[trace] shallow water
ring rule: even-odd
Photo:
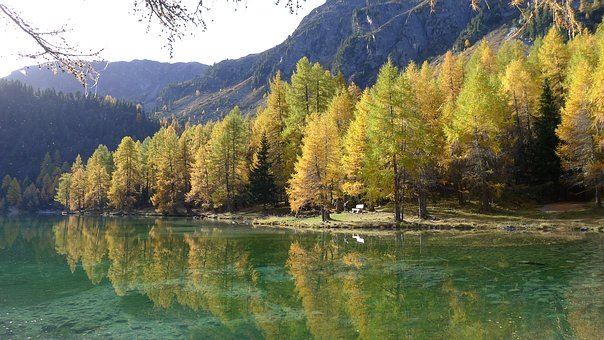
[[[385,236],[363,236],[365,244],[359,243],[349,235],[262,229],[176,220],[65,217],[59,218],[0,219],[0,338],[63,338],[67,337],[168,338],[176,337],[232,339],[249,338],[356,338],[371,339],[430,338],[571,338],[600,339],[604,337],[604,237],[600,234],[569,234],[559,235],[493,232],[478,234],[393,234]]]

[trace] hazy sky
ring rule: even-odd
[[[72,30],[67,36],[71,42],[77,43],[81,50],[92,49],[104,49],[101,55],[104,60],[116,61],[138,59],[147,59],[163,61],[196,61],[209,64],[228,58],[233,59],[249,54],[263,51],[283,41],[297,26],[303,17],[326,0],[306,0],[298,14],[291,14],[282,4],[275,6],[275,0],[244,0],[238,5],[228,3],[224,0],[205,0],[212,9],[204,15],[209,27],[204,33],[199,29],[175,44],[173,60],[169,58],[169,53],[164,47],[166,40],[158,37],[157,31],[146,32],[146,22],[138,22],[138,18],[132,11],[134,0],[1,0],[4,4],[21,13],[23,17],[36,25],[39,29],[50,30],[65,25]],[[25,35],[8,24],[4,16],[0,15],[0,77],[6,75],[12,71],[34,63],[31,59],[24,59],[18,55],[24,51],[34,52],[35,45]],[[194,3],[196,0],[183,0],[187,3]]]

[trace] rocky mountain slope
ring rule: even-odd
[[[397,65],[405,65],[411,60],[420,61],[438,56],[451,48],[463,46],[467,39],[471,44],[499,26],[512,23],[518,16],[518,12],[504,2],[490,2],[490,7],[475,11],[462,0],[440,0],[434,10],[423,0],[328,0],[325,4],[316,8],[306,17],[288,39],[279,45],[262,53],[251,55],[235,60],[227,60],[211,66],[203,75],[182,83],[170,85],[161,91],[158,101],[161,105],[160,115],[175,114],[185,119],[202,120],[216,119],[238,104],[244,111],[251,111],[261,102],[270,78],[279,70],[287,77],[291,75],[296,63],[301,57],[306,56],[334,72],[342,71],[345,77],[361,86],[365,86],[374,80],[381,65],[390,57]]]
[[[108,95],[123,100],[135,103],[141,103],[147,110],[151,110],[155,107],[157,98],[161,89],[172,83],[178,83],[202,75],[209,66],[195,62],[185,63],[165,63],[147,60],[135,60],[128,62],[96,62],[93,66],[100,74],[96,87],[89,90],[100,95]],[[82,86],[71,76],[64,73],[55,74],[49,69],[34,67],[12,72],[6,79],[11,80],[17,80],[37,88],[45,89],[50,88],[63,92],[73,92],[82,91]]]

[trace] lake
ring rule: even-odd
[[[361,233],[362,244],[353,235],[256,228],[178,219],[168,219],[72,217],[0,218],[0,338],[63,338],[68,337],[171,338],[177,337],[230,339],[253,338],[283,339],[332,338],[392,339],[411,338],[571,338],[600,339],[604,337],[604,235],[595,233],[537,234],[515,232],[455,233],[395,233],[371,236]]]

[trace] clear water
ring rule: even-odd
[[[365,244],[359,243],[349,235],[299,232],[209,224],[180,220],[118,219],[70,217],[58,218],[0,219],[0,338],[64,338],[69,337],[160,338],[208,338],[229,339],[254,338],[287,339],[307,338],[418,339],[461,338],[567,338],[604,339],[604,237],[600,234],[576,234],[554,235],[498,232],[479,234],[404,234],[373,236],[363,235]]]

